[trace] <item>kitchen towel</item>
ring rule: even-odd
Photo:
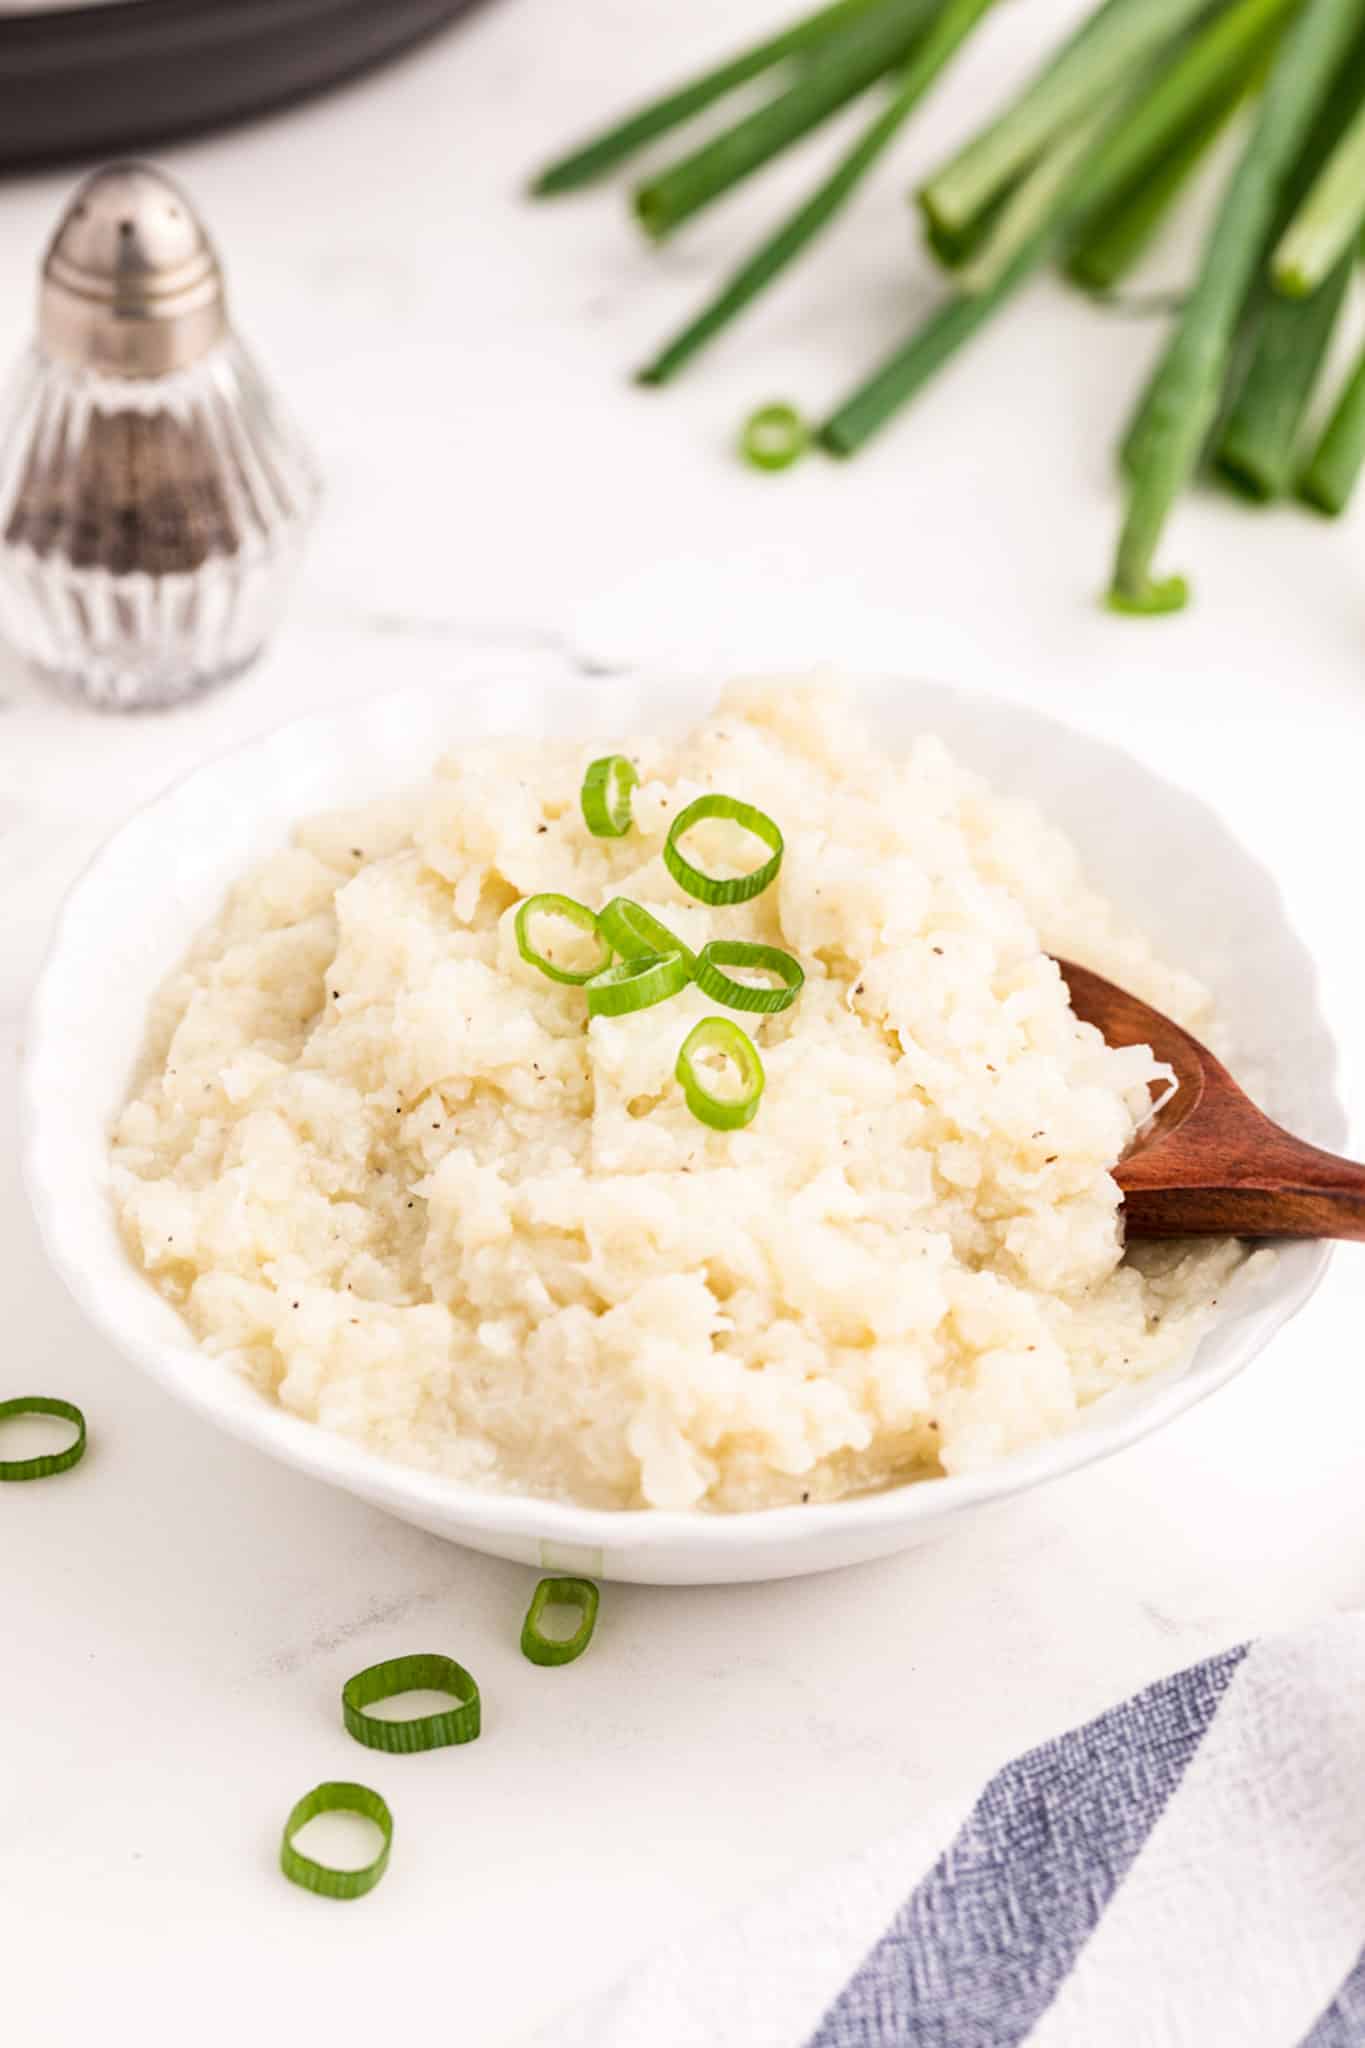
[[[811,1873],[719,1927],[703,1927],[645,1960],[610,1991],[542,2032],[541,2048],[1365,2048],[1365,1616],[1348,1616],[1222,1654],[1155,1683],[1119,1706],[1006,1764],[972,1801],[940,1809],[861,1855]]]

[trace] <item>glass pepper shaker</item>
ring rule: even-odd
[[[212,245],[188,200],[162,173],[145,164],[125,163],[93,173],[75,193],[48,248],[42,271],[37,339],[18,366],[0,409],[0,632],[44,681],[87,703],[119,711],[173,705],[235,676],[258,654],[277,621],[318,501],[314,461],[227,321],[222,275]]]

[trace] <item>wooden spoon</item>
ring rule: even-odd
[[[1259,1111],[1206,1047],[1171,1020],[1090,970],[1059,960],[1077,1018],[1094,1025],[1112,1047],[1145,1044],[1175,1071],[1178,1086],[1114,1171],[1123,1194],[1126,1230],[1130,1237],[1163,1238],[1191,1235],[1274,1236],[1365,1240],[1365,1166],[1332,1155],[1292,1136]]]

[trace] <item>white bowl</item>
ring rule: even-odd
[[[713,699],[716,685],[653,675],[589,676],[558,658],[472,656],[442,682],[301,720],[202,768],[133,817],[107,844],[69,895],[32,1003],[22,1088],[25,1161],[30,1194],[50,1257],[90,1319],[122,1352],[213,1423],[288,1463],[461,1544],[535,1566],[652,1583],[734,1582],[804,1574],[887,1554],[934,1536],[961,1515],[1112,1453],[1170,1420],[1244,1367],[1316,1287],[1329,1255],[1321,1244],[1287,1245],[1266,1281],[1241,1280],[1226,1292],[1224,1315],[1182,1371],[1096,1403],[1073,1432],[984,1474],[920,1483],[844,1502],[731,1516],[658,1511],[608,1512],[480,1490],[395,1464],[276,1407],[195,1345],[185,1325],[127,1258],[109,1196],[108,1131],[130,1083],[152,989],[219,905],[228,882],[311,812],[400,787],[421,775],[434,749],[490,736],[555,734],[602,738],[684,724]],[[1227,1007],[1270,1110],[1312,1142],[1339,1148],[1346,1123],[1335,1085],[1336,1053],[1317,1005],[1313,967],[1289,925],[1272,880],[1202,805],[1119,752],[1022,708],[927,685],[891,681],[859,691],[890,748],[930,729],[1001,788],[1031,795],[1078,842],[1093,880],[1148,928],[1166,958],[1196,968]]]

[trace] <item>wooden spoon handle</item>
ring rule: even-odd
[[[1262,1143],[1245,1147],[1245,1168],[1228,1158],[1211,1157],[1207,1146],[1191,1147],[1182,1159],[1181,1132],[1120,1164],[1116,1177],[1124,1191],[1126,1232],[1133,1237],[1167,1237],[1178,1234],[1259,1237],[1279,1236],[1365,1241],[1365,1166],[1312,1147],[1267,1122]]]

